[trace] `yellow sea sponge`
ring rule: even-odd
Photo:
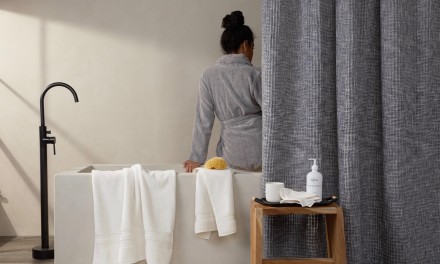
[[[209,169],[222,170],[227,168],[228,166],[227,162],[222,158],[220,157],[214,157],[205,162],[204,167],[205,169]]]

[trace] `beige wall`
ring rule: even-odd
[[[67,82],[76,89],[80,102],[75,105],[72,95],[65,88],[54,88],[45,96],[46,125],[57,139],[57,156],[52,155],[52,149],[48,148],[50,217],[53,218],[53,176],[56,172],[91,163],[180,163],[189,156],[195,102],[198,88],[198,79],[203,69],[213,64],[221,54],[219,39],[222,31],[220,27],[222,16],[234,10],[243,10],[247,25],[253,29],[256,35],[254,65],[261,66],[261,22],[260,1],[251,0],[82,0],[2,0],[0,5],[0,193],[5,198],[0,198],[0,235],[36,235],[40,234],[39,217],[39,148],[38,135],[40,94],[49,83],[59,81]],[[211,140],[210,156],[214,155],[214,144]],[[214,136],[218,137],[218,124]]]

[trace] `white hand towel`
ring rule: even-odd
[[[287,188],[282,188],[280,191],[280,195],[281,199],[280,203],[294,203],[301,204],[302,207],[310,207],[315,203],[321,201],[320,197],[313,193],[301,192],[295,191],[291,189]]]
[[[140,165],[134,165],[126,172],[124,184],[124,193],[122,215],[120,230],[119,263],[135,263],[146,258],[144,228],[142,214],[142,204],[148,202],[141,199],[140,177],[143,177],[142,173],[142,169]]]
[[[123,207],[125,174],[126,176],[129,170],[127,169],[116,171],[104,171],[92,170],[92,182],[94,205],[95,238],[93,263],[97,264],[106,263],[112,264],[114,263],[118,263],[119,257],[120,237],[121,219]]]
[[[139,165],[136,170],[142,173],[143,177],[140,178],[140,182],[142,206],[142,214],[145,233],[146,249],[146,259],[148,264],[168,264],[171,262],[173,241],[173,233],[175,220],[176,202],[176,174],[174,170],[160,171],[151,171],[145,172]]]
[[[237,228],[235,219],[232,175],[232,171],[228,169],[224,170],[213,170],[198,168],[194,171],[197,173],[195,201],[195,234],[199,237],[205,239],[209,239],[212,231],[217,231],[220,237],[229,235],[235,233]]]
[[[149,264],[169,264],[171,261],[175,215],[175,201],[176,179],[175,171],[144,171],[141,166],[137,164],[129,168],[118,171],[92,171],[93,188],[94,192],[95,224],[95,242],[94,263],[133,263],[146,259]]]

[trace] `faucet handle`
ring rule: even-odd
[[[51,134],[51,130],[47,130],[46,133],[47,134]]]
[[[56,142],[56,137],[49,137],[50,141],[49,145],[50,144],[54,145],[53,146],[54,155],[56,155],[56,150],[55,146]]]
[[[53,146],[54,155],[56,155],[56,150],[55,146],[56,142],[56,137],[50,137],[51,141],[51,143]]]
[[[46,137],[41,140],[46,144],[52,144],[53,146],[54,151],[54,155],[56,155],[56,151],[55,147],[56,141],[56,137]]]

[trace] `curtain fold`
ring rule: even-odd
[[[332,1],[317,1],[263,1],[263,88],[263,171],[264,181],[283,181],[286,187],[298,190],[305,190],[307,172],[311,170],[311,162],[308,158],[317,158],[321,170],[326,172],[323,194],[338,194],[337,140],[336,111],[335,64],[334,5]],[[267,257],[310,256],[322,256],[325,252],[323,247],[324,237],[319,235],[322,228],[322,221],[316,216],[275,216],[266,218],[266,224],[271,229],[265,228],[265,237],[272,243],[264,248]],[[297,239],[304,243],[296,243]]]
[[[340,202],[344,209],[347,251],[351,263],[381,263],[383,228],[383,207],[384,196],[383,189],[384,183],[383,168],[382,101],[381,70],[381,46],[380,1],[365,1],[361,3],[354,1],[336,1],[336,47],[337,97],[338,149],[340,188]]]
[[[318,164],[324,180],[323,196],[338,195],[344,211],[348,259],[350,263],[435,263],[440,257],[440,204],[440,178],[437,173],[440,164],[440,0],[402,1],[308,0],[262,0],[263,34],[263,181],[283,181],[287,187],[305,191],[306,175],[310,168],[309,158],[318,158]],[[266,218],[265,253],[267,257],[308,256],[321,256],[326,253],[323,247],[322,225],[319,217],[304,217],[283,216]]]

